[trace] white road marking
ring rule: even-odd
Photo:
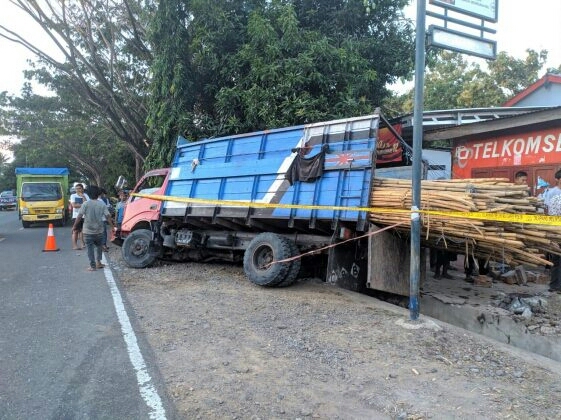
[[[136,337],[123,303],[121,295],[117,287],[107,260],[104,255],[102,262],[107,266],[104,269],[105,277],[108,283],[127,349],[129,357],[135,371],[140,393],[143,399],[151,410],[148,418],[158,420],[165,420],[166,416],[161,399],[154,386],[151,378],[147,370],[146,364],[140,351]]]

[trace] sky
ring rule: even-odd
[[[533,0],[529,2],[522,0],[499,0],[498,9],[498,22],[489,26],[497,30],[496,34],[487,36],[497,42],[497,50],[506,52],[513,57],[521,59],[526,57],[526,49],[531,48],[537,51],[544,49],[549,50],[549,59],[544,69],[548,67],[558,67],[561,63],[561,0]],[[33,55],[21,46],[0,37],[0,51],[3,57],[0,69],[0,92],[7,91],[11,94],[19,94],[24,81],[22,70],[28,67],[26,60],[32,59]],[[0,15],[0,25],[6,26],[24,35],[43,48],[48,48],[47,37],[42,33],[41,29],[22,12],[10,4],[9,0],[0,0],[2,11]],[[406,10],[406,15],[414,19],[416,15],[416,0],[413,0],[411,4]],[[426,7],[431,10],[440,10],[430,5]],[[427,24],[434,23],[428,18]],[[42,93],[40,89],[35,88],[36,92]]]

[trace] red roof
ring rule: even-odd
[[[547,73],[540,79],[525,89],[503,104],[504,107],[508,107],[513,106],[532,93],[541,87],[550,83],[554,83],[561,84],[561,75]]]

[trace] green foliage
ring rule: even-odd
[[[496,60],[486,62],[487,71],[476,63],[467,61],[464,55],[448,51],[441,50],[431,58],[425,77],[424,108],[428,110],[487,107],[500,106],[512,97],[533,83],[538,80],[540,71],[547,60],[547,51],[543,50],[539,52],[528,49],[526,59],[516,59],[503,52],[499,53]],[[412,112],[413,106],[413,88],[405,94],[397,95],[385,102],[384,107],[393,110],[399,110],[405,113]]]
[[[307,31],[300,28],[293,7],[280,5],[277,10],[269,10],[270,19],[259,13],[252,14],[248,26],[248,40],[235,55],[230,72],[239,82],[234,85],[222,87],[217,95],[216,114],[221,123],[223,132],[239,132],[311,122],[346,115],[360,115],[372,111],[374,107],[372,95],[380,89],[378,75],[367,60],[347,40],[338,47],[330,43],[328,38],[315,31]]]
[[[125,175],[132,179],[134,162],[124,142],[115,136],[90,108],[78,106],[77,98],[64,100],[60,97],[41,97],[28,92],[21,97],[11,99],[8,112],[10,130],[25,140],[11,146],[15,156],[9,172],[5,172],[7,177],[13,176],[13,168],[20,166],[39,167],[68,167],[73,178],[82,180],[90,184],[95,184],[108,187],[114,183],[119,175]]]
[[[14,1],[23,13],[27,13],[44,32],[46,40],[53,40],[52,44],[42,50],[18,33],[18,28],[10,29],[0,24],[0,36],[17,41],[35,55],[37,59],[26,72],[28,78],[33,79],[46,86],[60,98],[60,106],[66,113],[83,112],[83,104],[98,124],[111,131],[128,149],[134,156],[137,176],[140,172],[140,165],[148,152],[150,143],[146,133],[147,100],[150,75],[151,52],[146,44],[145,26],[154,12],[154,0],[97,0],[61,2],[56,0],[32,1]],[[82,105],[74,99],[80,97]],[[95,132],[97,127],[92,125],[91,130]],[[96,172],[86,168],[86,172]]]
[[[389,94],[385,85],[411,73],[413,57],[413,32],[409,22],[399,18],[406,0],[257,1],[197,0],[171,0],[161,3],[155,18],[151,37],[154,54],[152,97],[148,122],[150,135],[154,142],[148,161],[149,166],[169,165],[177,134],[194,139],[272,128],[371,112]]]
[[[387,84],[410,74],[413,66],[413,31],[410,23],[403,18],[402,9],[409,0],[165,0],[90,0],[83,2],[61,2],[46,0],[42,2],[17,1],[19,7],[35,19],[45,33],[59,40],[57,46],[63,61],[39,49],[0,24],[0,36],[18,40],[39,57],[26,74],[55,92],[55,98],[38,98],[27,85],[21,97],[10,101],[9,124],[0,127],[23,138],[15,150],[18,164],[26,160],[36,165],[58,162],[67,163],[78,176],[105,181],[113,177],[108,165],[127,169],[132,159],[136,165],[135,179],[146,156],[145,167],[169,166],[178,134],[195,139],[303,123],[370,112],[388,96]]]
[[[187,42],[188,37],[186,27],[190,17],[181,0],[171,0],[162,2],[152,22],[150,35],[153,46],[154,58],[152,65],[152,80],[147,119],[148,135],[154,142],[145,163],[146,168],[168,166],[171,161],[174,141],[181,129],[182,122],[192,114],[194,99],[192,85],[191,59]]]

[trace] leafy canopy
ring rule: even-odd
[[[467,61],[466,56],[458,53],[442,50],[430,57],[425,78],[424,106],[425,110],[434,110],[501,106],[509,99],[539,79],[539,73],[546,61],[548,53],[544,50],[537,52],[529,48],[525,59],[517,59],[504,52],[500,52],[494,61],[486,61],[484,66],[474,62]],[[396,95],[383,103],[387,113],[394,116],[411,112],[413,108],[413,89],[402,95]]]
[[[402,18],[402,10],[408,0],[360,0],[286,1],[171,0],[161,3],[153,23],[151,39],[154,46],[153,84],[148,123],[150,137],[155,141],[148,158],[148,166],[169,165],[177,134],[194,139],[293,125],[372,112],[388,94],[387,84],[410,74],[413,62],[413,31],[410,23]]]

